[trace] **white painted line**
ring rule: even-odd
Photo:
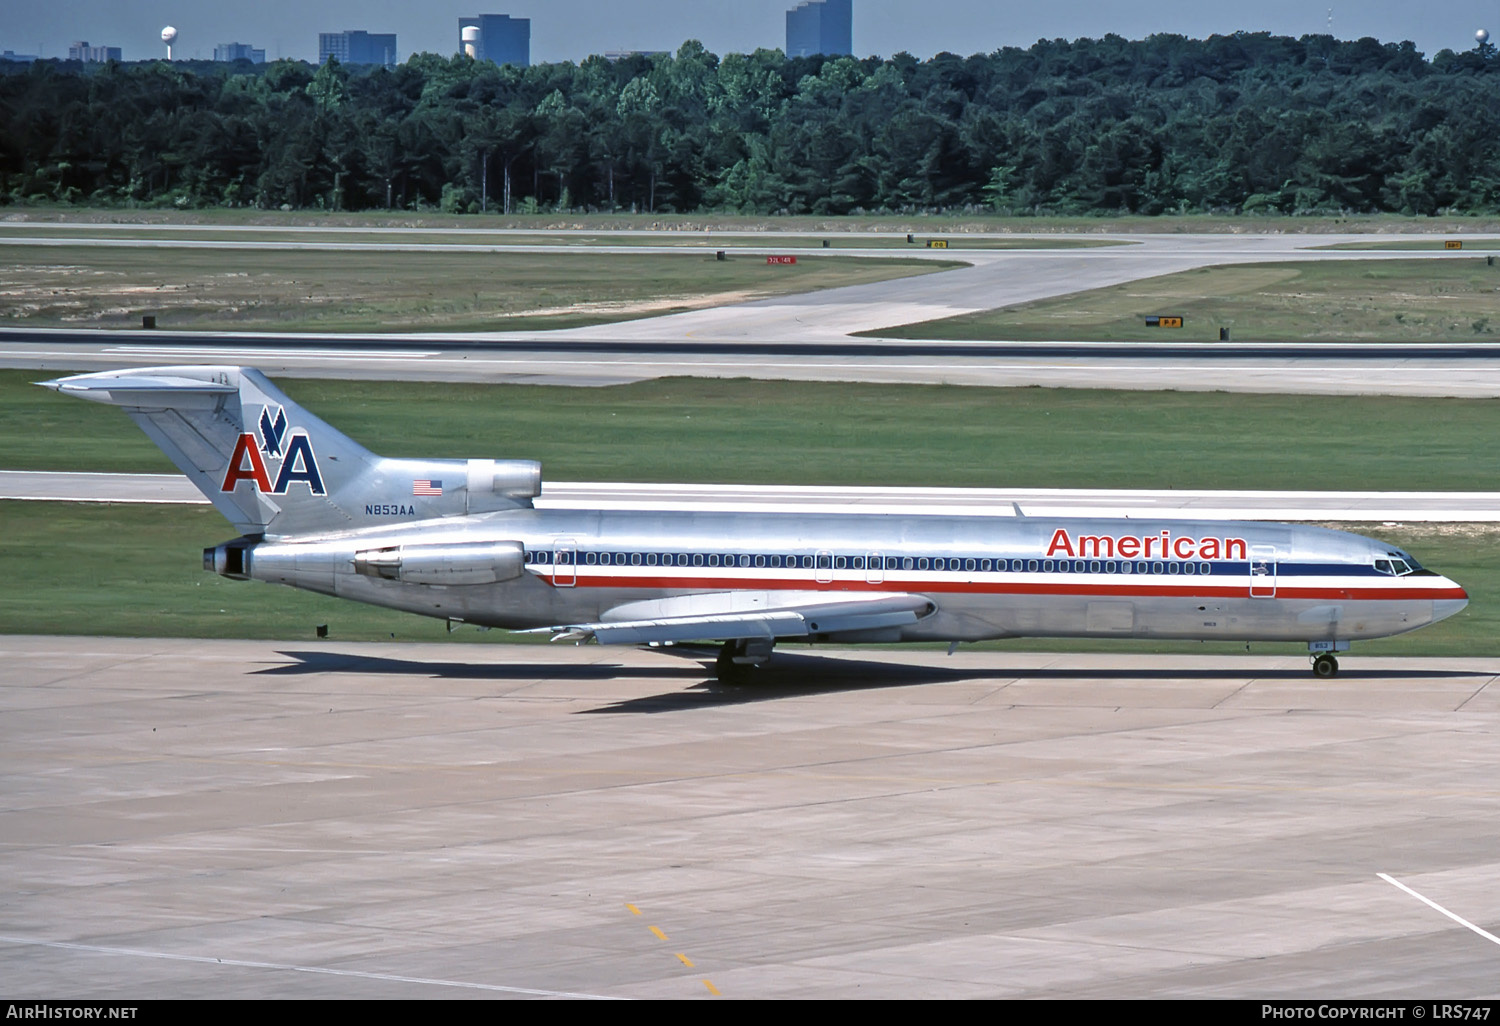
[[[160,354],[185,354],[219,356],[224,355],[244,355],[276,357],[288,354],[303,357],[348,357],[348,350],[334,350],[264,348],[259,349],[224,346],[203,346],[164,344],[154,345],[130,344],[107,347],[102,351],[114,353],[151,355]],[[423,358],[439,355],[439,351],[401,350],[382,350],[375,352],[363,352],[364,356],[375,355],[386,357]]]
[[[138,498],[86,496],[31,495],[18,494],[0,496],[7,501],[28,501],[43,502],[54,501],[84,503],[130,504],[170,505],[174,504],[197,505],[208,505],[210,501],[205,498]]]
[[[793,380],[816,372],[833,371],[832,380],[862,380],[881,384],[879,375],[898,372],[955,374],[1012,372],[1026,374],[1046,372],[1090,376],[1102,369],[1116,369],[1122,361],[1103,359],[1093,365],[995,358],[993,362],[904,363],[883,362],[894,358],[870,357],[861,364],[845,362],[784,361],[751,356],[734,360],[702,360],[689,356],[673,360],[646,360],[608,354],[573,357],[548,352],[541,346],[529,357],[430,356],[422,352],[399,356],[386,351],[334,353],[322,356],[295,351],[258,351],[222,349],[191,351],[185,347],[156,350],[155,355],[205,358],[227,363],[238,357],[264,358],[282,367],[303,363],[334,365],[410,364],[420,361],[429,371],[447,367],[472,371],[513,369],[531,376],[561,377],[580,369],[592,375],[649,374],[659,367],[680,375],[710,370],[743,377],[747,370],[786,373]],[[34,358],[96,358],[93,353],[70,350],[19,349],[0,347],[0,357]],[[1147,377],[1152,373],[1180,370],[1181,366],[1139,364],[1124,360],[1124,368]],[[1283,368],[1272,365],[1241,365],[1237,381],[1244,382],[1247,372],[1276,378]],[[1488,396],[1500,393],[1500,387],[1480,382],[1463,391],[1442,394]],[[122,350],[113,348],[100,354],[119,358],[152,355],[143,349]],[[1203,377],[1204,388],[1226,387],[1227,376]],[[1409,371],[1414,362],[1408,359],[1392,359]],[[1326,369],[1313,360],[1305,362],[1309,370]],[[1148,389],[1156,385],[1115,386]],[[1406,394],[1399,390],[1373,394]],[[1344,373],[1346,368],[1333,367],[1333,371]],[[1051,387],[1071,387],[1062,383]]]
[[[1385,873],[1377,873],[1379,877],[1394,886],[1421,901],[1438,912],[1495,944],[1500,945],[1500,938],[1466,920]]]
[[[63,942],[54,942],[0,935],[0,942],[101,954],[129,956],[244,968],[267,969],[392,982],[399,982],[552,998],[597,1000],[623,1000],[603,995],[487,984],[308,966],[189,955]]]

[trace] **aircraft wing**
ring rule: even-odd
[[[553,640],[596,641],[602,644],[633,644],[699,641],[723,641],[756,638],[775,639],[911,625],[936,610],[932,600],[908,593],[834,594],[823,592],[736,592],[703,594],[627,604],[609,610],[602,621],[552,626]]]

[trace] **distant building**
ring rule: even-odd
[[[786,13],[786,56],[791,57],[821,55],[852,55],[852,0],[807,0]]]
[[[215,45],[214,56],[214,62],[231,62],[239,60],[247,60],[257,64],[265,64],[265,50],[261,48],[255,48],[248,44],[234,42]]]
[[[611,50],[600,54],[607,60],[613,62],[636,56],[647,57],[670,56],[672,51],[660,50]]]
[[[120,61],[122,52],[120,47],[98,46],[92,46],[86,41],[76,41],[70,44],[68,59],[86,62],[106,62],[111,60]]]
[[[374,34],[359,30],[350,30],[342,33],[319,33],[319,63],[324,64],[331,57],[343,64],[376,64],[394,68],[397,63],[397,38],[395,34]]]
[[[519,67],[528,67],[531,29],[529,18],[513,18],[507,15],[482,14],[477,16],[459,18],[460,43],[459,52],[468,52],[463,41],[464,28],[477,28],[479,33],[474,43],[472,56],[477,60],[489,60],[498,65],[510,64]]]
[[[6,50],[0,53],[0,62],[28,63],[40,60],[40,57],[36,55],[18,54],[10,50]]]

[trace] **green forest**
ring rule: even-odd
[[[422,53],[396,68],[193,62],[86,65],[53,61],[0,66],[0,204],[325,210],[740,212],[761,214],[992,213],[1003,215],[1218,213],[1467,215],[1500,213],[1500,66],[1493,45],[1426,58],[1410,43],[1241,33],[1195,40],[1173,35],[1048,41],[971,57],[788,58],[777,49],[718,57],[691,40],[674,55],[515,67]]]

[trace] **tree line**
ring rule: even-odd
[[[523,67],[422,54],[393,69],[282,61],[267,65],[173,62],[90,65],[53,61],[0,66],[0,202],[194,208],[215,206],[339,210],[751,212],[821,214],[987,211],[1002,214],[1253,212],[1496,213],[1500,208],[1500,68],[1493,45],[1426,58],[1409,43],[1241,33],[1196,40],[1174,35],[1047,41],[970,57],[788,58],[777,49],[718,57],[691,40],[673,54]]]

